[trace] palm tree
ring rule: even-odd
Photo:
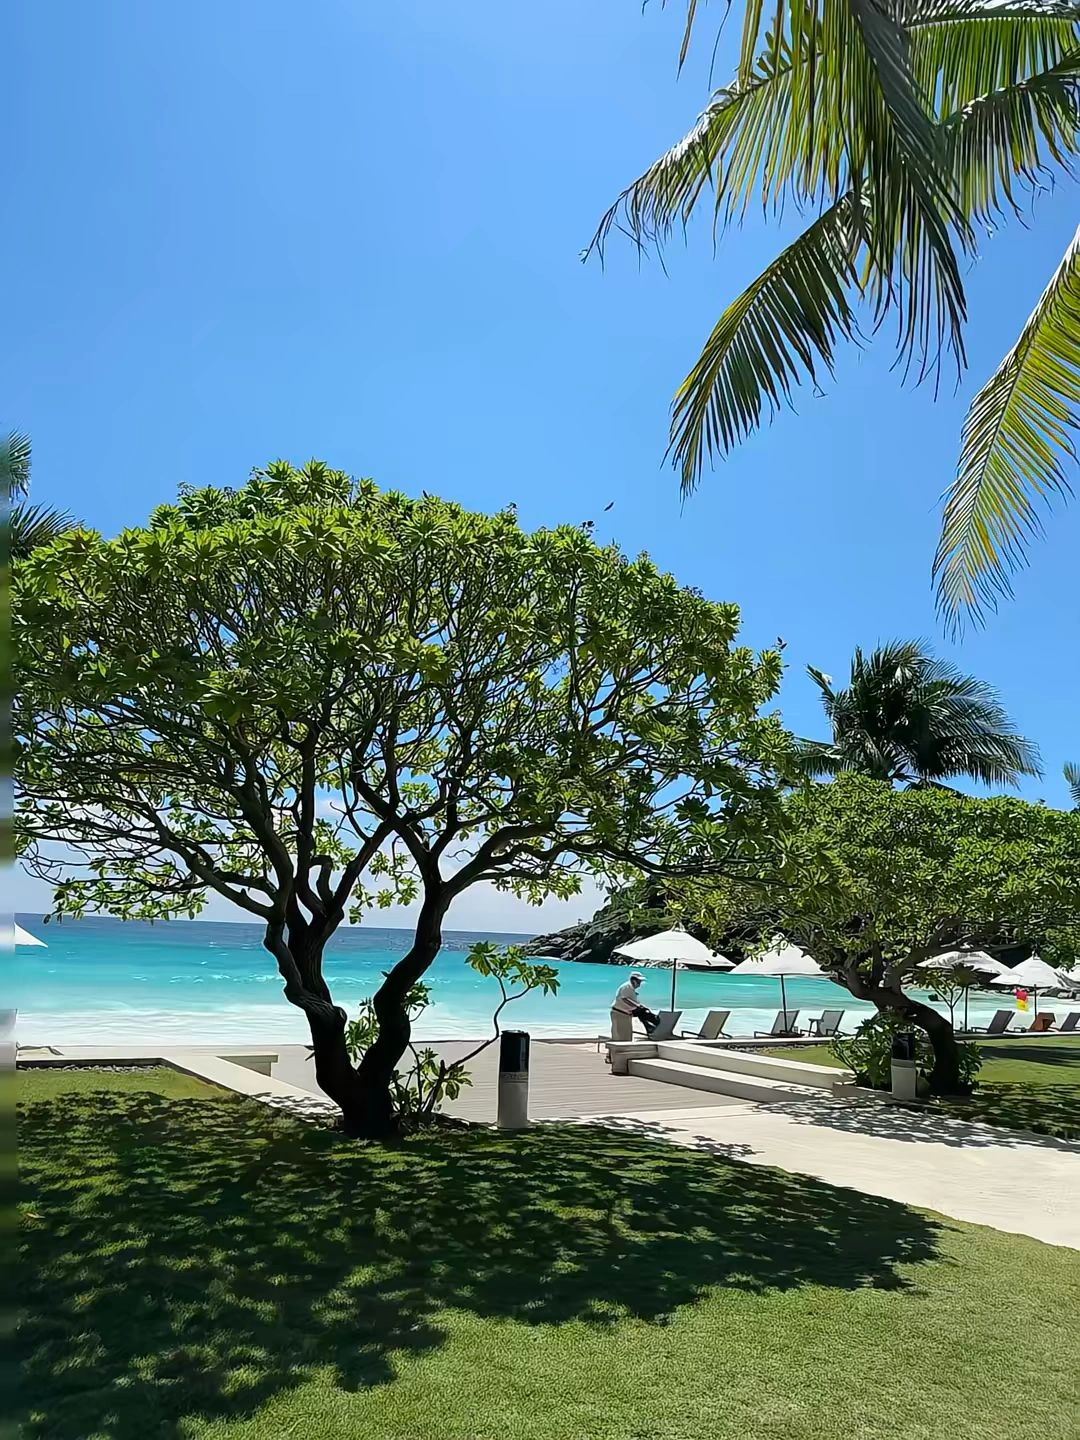
[[[1071,762],[1064,765],[1064,776],[1071,793],[1074,809],[1080,812],[1080,765]]]
[[[25,499],[29,489],[32,451],[30,437],[15,431],[0,439],[0,491],[10,506],[7,518],[8,555],[14,560],[26,558],[34,549],[47,544],[76,523],[68,512],[45,506],[27,504]]]
[[[697,487],[705,461],[724,456],[791,398],[796,385],[831,374],[840,341],[861,342],[860,310],[866,310],[873,330],[892,316],[903,370],[919,379],[937,376],[944,360],[963,371],[966,309],[961,262],[975,252],[976,230],[988,233],[1057,167],[1067,174],[1080,134],[1080,7],[1075,0],[782,0],[772,7],[746,0],[737,73],[712,99],[692,129],[624,191],[603,219],[590,248],[601,252],[613,226],[658,247],[701,207],[720,229],[758,202],[768,214],[794,209],[810,223],[723,312],[673,401],[670,450],[686,493]],[[1040,527],[1039,503],[1068,494],[1069,430],[1080,423],[1080,235],[1078,230],[1017,341],[971,404],[935,563],[939,602],[950,625],[980,614],[1010,590],[1009,573],[1024,560],[1026,541]],[[689,45],[698,0],[689,0],[680,65]]]
[[[832,731],[831,742],[802,741],[803,762],[807,773],[818,777],[853,770],[892,783],[912,785],[940,784],[963,775],[990,785],[1015,785],[1019,777],[1040,775],[1038,747],[1018,734],[993,688],[935,657],[921,642],[892,642],[866,655],[856,648],[847,687],[835,690],[829,677],[811,666],[807,671],[818,686]]]

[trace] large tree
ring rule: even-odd
[[[444,916],[463,891],[485,880],[531,899],[575,893],[586,866],[617,879],[631,873],[735,873],[779,815],[774,776],[791,749],[777,717],[761,713],[779,685],[780,655],[737,647],[738,610],[682,588],[643,556],[632,561],[574,527],[523,533],[511,511],[479,516],[430,496],[416,502],[312,463],[300,471],[278,462],[239,490],[195,489],[112,541],[77,530],[17,566],[14,617],[17,646],[17,824],[26,865],[53,880],[58,914],[100,910],[123,917],[194,915],[214,893],[261,921],[288,999],[306,1014],[319,1081],[355,1134],[382,1135],[395,1128],[388,1082],[410,1039],[407,999],[439,952]],[[323,974],[324,946],[351,911],[415,898],[420,904],[412,943],[373,997],[379,1035],[354,1067],[345,1048],[345,1018]]]
[[[936,788],[897,790],[880,781],[850,774],[794,792],[786,802],[790,827],[766,888],[727,879],[686,887],[685,902],[716,931],[759,917],[763,934],[778,925],[856,998],[872,1002],[882,1012],[898,1015],[927,1034],[936,1057],[930,1083],[941,1094],[960,1089],[957,1042],[948,1019],[906,992],[927,982],[919,963],[944,950],[964,945],[1037,943],[1048,962],[1071,966],[1080,950],[1080,816],[1005,797],[975,799]]]
[[[817,777],[853,771],[891,782],[910,784],[942,783],[958,777],[969,777],[990,785],[1015,785],[1020,777],[1040,774],[1038,748],[1019,734],[992,687],[933,655],[922,642],[894,642],[875,649],[868,657],[858,647],[853,657],[848,685],[837,689],[823,672],[808,666],[809,675],[817,685],[832,733],[831,742],[805,741],[800,748],[807,771]]]
[[[963,272],[980,230],[989,235],[1050,177],[1069,173],[1080,126],[1080,10],[1073,0],[795,0],[768,7],[746,0],[736,74],[711,100],[690,131],[627,188],[604,218],[592,245],[600,249],[614,226],[640,244],[661,244],[701,209],[719,229],[759,205],[771,216],[796,212],[809,223],[722,312],[674,399],[670,447],[686,493],[696,487],[706,461],[724,456],[790,398],[798,385],[830,375],[839,343],[860,341],[863,312],[875,332],[890,319],[904,373],[937,378],[943,356],[965,368]],[[1016,343],[970,405],[936,562],[940,603],[951,622],[996,601],[1040,522],[1040,501],[1067,497],[1074,452],[1070,435],[1080,419],[1080,235],[1077,231]],[[684,57],[698,6],[689,0]]]

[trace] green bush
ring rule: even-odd
[[[894,1012],[878,1012],[861,1023],[853,1037],[835,1037],[832,1043],[833,1053],[844,1066],[854,1072],[858,1083],[875,1089],[888,1089],[891,1084],[891,1054],[893,1037],[900,1032],[913,1032],[916,1037],[916,1065],[920,1078],[925,1080],[932,1070],[934,1061],[933,1050],[925,1033]],[[978,1046],[962,1041],[959,1045],[960,1057],[960,1080],[965,1088],[973,1088],[982,1062],[982,1054]]]

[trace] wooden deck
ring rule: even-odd
[[[530,1117],[537,1120],[648,1111],[706,1108],[746,1104],[739,1099],[630,1076],[613,1076],[595,1044],[533,1039],[531,1050],[530,1085]],[[468,1066],[474,1083],[454,1102],[446,1104],[444,1112],[471,1121],[492,1121],[496,1120],[498,1045],[491,1045]],[[280,1046],[280,1059],[273,1069],[274,1077],[317,1093],[312,1066],[301,1046]],[[449,1061],[460,1058],[475,1046],[468,1042],[439,1042],[432,1046]]]

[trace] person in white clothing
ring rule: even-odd
[[[630,976],[628,981],[619,986],[610,1011],[611,1027],[611,1038],[616,1041],[628,1041],[633,1039],[632,1021],[633,1016],[640,1007],[638,992],[643,982],[643,976],[635,972]]]

